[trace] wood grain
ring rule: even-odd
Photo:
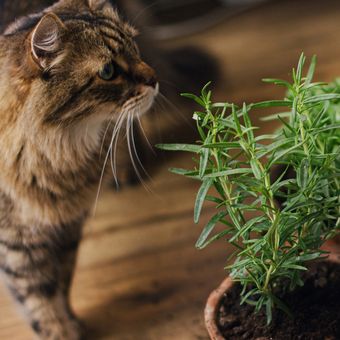
[[[78,314],[87,324],[89,339],[190,340],[207,338],[203,323],[203,311],[205,300],[211,290],[216,287],[225,275],[223,268],[231,250],[223,241],[203,251],[195,251],[194,244],[202,226],[208,220],[213,208],[207,205],[199,226],[193,224],[193,203],[198,183],[167,173],[168,166],[186,166],[190,161],[189,155],[167,156],[159,159],[152,181],[146,182],[152,191],[148,192],[143,186],[127,187],[118,192],[107,190],[101,195],[96,213],[87,224],[85,236],[82,242],[72,296],[73,304]],[[288,78],[291,67],[295,65],[302,50],[309,56],[318,54],[317,80],[328,81],[340,74],[340,2],[335,0],[315,1],[298,1],[275,1],[247,12],[198,35],[182,40],[167,42],[168,46],[190,44],[207,47],[217,58],[221,65],[222,81],[215,93],[216,99],[241,102],[283,96],[283,89],[261,84],[260,79],[267,76]],[[26,340],[33,338],[30,329],[21,319],[5,288],[0,286],[0,339]],[[267,124],[265,130],[272,130],[274,126]]]

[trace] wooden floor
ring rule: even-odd
[[[173,165],[183,167],[191,161],[185,154],[160,162],[151,182],[147,182],[153,193],[148,193],[142,186],[128,187],[118,193],[106,191],[101,196],[96,214],[87,224],[86,234],[82,243],[72,296],[73,304],[78,314],[89,327],[89,339],[146,340],[182,340],[207,339],[202,316],[205,300],[211,290],[218,285],[225,274],[223,270],[230,248],[221,242],[203,251],[195,251],[194,244],[203,224],[212,212],[212,208],[207,207],[203,214],[202,225],[193,225],[193,202],[198,183],[168,173],[167,168]],[[308,55],[318,54],[317,79],[328,81],[340,74],[340,2],[327,0],[321,1],[301,0],[297,1],[275,1],[231,19],[204,33],[178,41],[167,43],[177,45],[190,43],[207,47],[220,61],[224,80],[223,85],[216,89],[216,99],[243,101],[257,100],[282,95],[282,91],[261,83],[260,79],[267,76],[288,78],[289,69],[295,64],[302,50]],[[32,332],[21,319],[4,287],[0,286],[0,339],[26,340],[32,338]],[[268,130],[274,127],[267,125]]]

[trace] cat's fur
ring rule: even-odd
[[[0,254],[0,269],[9,288],[22,307],[32,327],[41,338],[57,340],[81,339],[80,327],[71,310],[68,299],[69,288],[83,224],[93,203],[107,152],[110,148],[110,133],[104,136],[107,121],[122,123],[126,114],[141,114],[149,109],[157,92],[157,85],[154,71],[141,60],[134,38],[136,32],[132,27],[122,21],[108,2],[101,0],[62,0],[40,13],[22,19],[9,26],[0,38]],[[98,76],[98,72],[113,60],[116,75],[107,81]],[[104,148],[101,157],[100,152],[102,139],[104,139]]]

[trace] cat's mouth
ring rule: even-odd
[[[138,117],[142,115],[148,111],[152,106],[157,95],[159,91],[159,85],[158,83],[154,86],[141,86],[135,91],[134,96],[127,100],[122,107],[122,111]]]

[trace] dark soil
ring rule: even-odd
[[[289,306],[294,318],[291,318],[281,311],[277,309],[273,315],[273,321],[271,325],[267,327],[265,313],[262,311],[257,314],[253,314],[253,307],[246,304],[240,306],[240,285],[235,285],[230,292],[226,293],[221,305],[218,317],[219,328],[226,339],[238,340],[242,339],[253,340],[340,340],[340,265],[325,261],[311,264],[309,271],[304,274],[305,285],[293,292],[289,292],[280,298]]]

